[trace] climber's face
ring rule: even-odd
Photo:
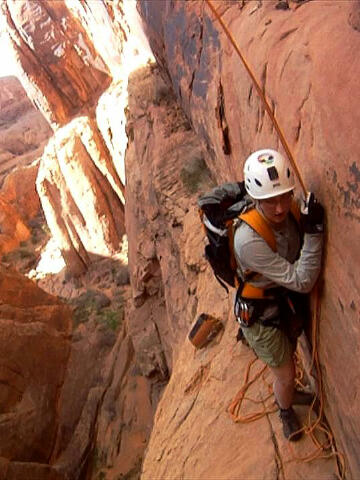
[[[286,218],[290,210],[293,195],[293,191],[292,191],[267,199],[259,200],[259,205],[260,209],[267,220],[271,223],[277,225],[281,224]]]

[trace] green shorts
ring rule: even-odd
[[[259,322],[255,322],[251,327],[246,328],[242,328],[243,334],[250,346],[255,352],[260,359],[271,367],[278,367],[290,361],[294,353],[295,349],[294,344],[292,344],[286,334],[278,328],[263,325]]]

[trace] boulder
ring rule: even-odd
[[[39,161],[36,161],[30,165],[16,168],[10,173],[5,178],[1,192],[4,197],[16,210],[20,216],[26,223],[35,218],[39,212],[40,206],[40,201],[39,196],[36,190],[36,179],[39,167]]]

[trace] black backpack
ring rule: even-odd
[[[233,287],[241,285],[242,281],[238,276],[236,272],[236,263],[233,251],[233,239],[234,231],[233,220],[238,217],[247,207],[253,204],[245,189],[244,182],[238,182],[236,183],[227,183],[217,186],[209,192],[199,197],[198,202],[201,220],[206,232],[208,243],[205,247],[205,257],[211,266],[215,276],[221,285],[228,291],[228,286]]]

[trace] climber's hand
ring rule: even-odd
[[[305,233],[315,234],[313,233],[322,233],[324,229],[324,209],[320,202],[318,202],[313,193],[309,192],[303,202],[301,209],[301,225]]]

